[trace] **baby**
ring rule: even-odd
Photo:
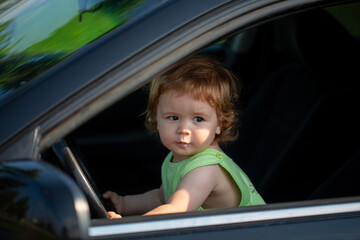
[[[149,99],[146,115],[146,123],[149,130],[158,132],[163,145],[170,150],[162,165],[162,185],[158,188],[142,194],[126,196],[121,196],[109,191],[104,193],[103,197],[112,201],[118,213],[108,212],[110,218],[119,218],[123,215],[143,214],[148,215],[184,212],[198,210],[224,208],[265,204],[261,196],[257,193],[248,177],[221,149],[221,143],[235,140],[237,136],[237,127],[239,88],[236,78],[229,71],[216,61],[204,56],[195,56],[180,63],[164,74],[154,79],[151,84]]]

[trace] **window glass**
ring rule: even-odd
[[[163,1],[155,0],[83,0],[73,1],[75,0],[17,1],[9,0],[7,1],[0,1],[0,99],[8,95],[47,69],[54,65],[85,45],[99,37],[105,33],[122,24],[149,11]]]
[[[360,43],[360,13],[359,15],[360,9],[360,3],[353,3],[351,4],[350,4],[338,6],[327,8],[326,10],[338,20]]]

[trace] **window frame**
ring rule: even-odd
[[[258,224],[265,226],[272,222],[282,222],[285,224],[291,224],[295,221],[312,221],[315,219],[325,219],[342,218],[347,215],[352,216],[359,216],[360,206],[360,197],[351,197],[351,198],[297,202],[292,203],[272,204],[270,206],[252,207],[240,209],[230,209],[213,211],[181,214],[166,216],[154,216],[149,218],[135,217],[129,219],[113,220],[94,220],[89,230],[89,235],[94,238],[111,236],[124,237],[129,237],[141,235],[142,236],[154,236],[151,234],[178,235],[185,234],[196,231],[205,231],[209,228],[231,229],[237,226],[250,226],[254,224]],[[273,5],[267,6],[260,10],[263,12],[249,13],[236,17],[229,21],[225,21],[216,27],[193,40],[189,41],[194,46],[186,48],[186,52],[191,52],[197,49],[219,40],[217,36],[226,34],[239,29],[243,30],[254,24],[259,24],[267,21],[275,15],[277,17],[284,16],[284,14],[277,15],[285,9],[297,9],[293,3],[278,3]],[[154,66],[152,66],[159,71],[152,70],[149,75],[159,72],[167,67],[176,60],[185,56],[182,52],[175,51],[164,58],[171,60],[166,63],[163,61]],[[309,5],[300,10],[295,10],[291,14],[296,13],[300,11],[312,9],[314,6],[310,4],[318,1],[308,1]],[[277,9],[279,5],[283,7],[281,10]],[[171,39],[170,43],[165,45],[170,47]],[[143,79],[139,75],[140,78],[139,83]],[[269,240],[273,237],[268,236]],[[322,5],[323,8],[328,5]],[[237,27],[241,24],[241,28]]]

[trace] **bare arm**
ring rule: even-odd
[[[134,195],[129,195],[124,197],[124,205],[125,205],[123,214],[126,215],[130,215],[143,214],[163,204],[164,204],[163,191],[161,186],[160,188],[149,191],[142,194]]]
[[[217,165],[210,165],[201,167],[195,169],[186,174],[179,184],[175,192],[170,197],[164,205],[163,192],[162,186],[158,189],[152,190],[143,194],[122,197],[117,195],[114,197],[103,197],[110,198],[116,207],[119,213],[125,215],[142,214],[146,212],[144,215],[153,215],[184,212],[197,210],[201,206],[218,184],[219,166]],[[110,218],[119,218],[120,216],[114,213],[109,212]],[[111,193],[112,192],[108,192],[103,195]],[[116,201],[120,199],[120,203]]]
[[[142,194],[124,196],[120,196],[113,192],[108,191],[102,195],[106,199],[110,199],[114,205],[118,213],[125,216],[132,215],[143,214],[159,206],[164,203],[163,192],[162,186],[157,189],[151,190]],[[116,217],[116,214],[109,213],[110,216],[114,218]]]
[[[218,181],[218,177],[219,165],[210,165],[197,168],[193,170],[186,174],[179,184],[176,191],[171,195],[166,204],[164,204],[146,213],[145,215],[151,215],[173,213],[192,211],[197,210],[204,202],[215,188]]]

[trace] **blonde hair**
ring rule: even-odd
[[[216,109],[221,127],[221,133],[215,138],[221,142],[232,141],[236,139],[238,134],[237,126],[239,111],[239,102],[240,87],[238,81],[234,75],[222,65],[213,59],[205,56],[195,56],[188,59],[185,59],[165,73],[154,78],[151,83],[148,104],[146,112],[146,126],[151,131],[157,131],[157,127],[156,114],[159,101],[161,95],[168,92],[173,92],[176,94],[192,95],[197,100],[206,101]]]

